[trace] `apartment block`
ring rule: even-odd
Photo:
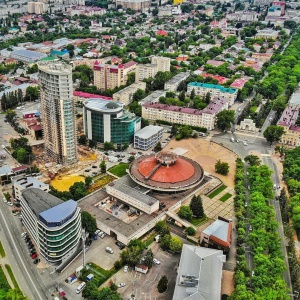
[[[149,0],[116,0],[115,2],[116,8],[119,4],[120,5],[124,8],[122,9],[126,9],[128,8],[134,10],[139,10],[139,11],[150,7],[151,1]]]
[[[72,70],[71,66],[61,62],[51,61],[53,62],[42,62],[38,64],[39,70],[39,74],[41,101],[41,116],[43,124],[43,131],[45,143],[45,152],[49,159],[60,164],[69,164],[77,161],[76,142],[77,144],[76,131],[76,119],[74,106],[74,102],[72,99],[73,93]]]
[[[170,123],[180,124],[194,126],[204,127],[210,130],[214,129],[215,125],[216,114],[225,109],[228,109],[228,104],[229,100],[226,98],[214,97],[205,109],[201,110],[190,108],[169,105],[165,104],[148,102],[142,105],[142,117],[146,119],[155,121],[158,120],[166,121]]]
[[[102,64],[96,61],[93,68],[94,70],[94,83],[98,89],[102,90],[111,89],[118,87],[122,85],[125,85],[128,78],[128,74],[135,71],[137,63],[133,61],[123,64],[116,65],[112,65]]]
[[[226,88],[220,85],[210,84],[198,82],[192,82],[188,84],[187,91],[188,94],[191,94],[192,90],[194,89],[196,95],[198,95],[201,97],[205,97],[207,93],[210,93],[211,97],[215,97],[219,98],[223,97],[228,99],[229,103],[228,102],[229,107],[232,106],[237,97],[238,91],[237,89],[230,88]]]
[[[190,74],[189,72],[183,72],[176,75],[171,79],[165,83],[164,88],[165,90],[173,92],[176,92],[178,87],[180,83],[188,78]]]
[[[113,94],[113,100],[119,102],[123,103],[126,107],[128,105],[132,102],[133,96],[133,94],[139,89],[145,90],[146,88],[146,83],[144,82],[140,82],[138,83],[134,83],[123,89]]]
[[[27,9],[28,13],[38,14],[42,14],[46,12],[45,3],[41,2],[28,2],[27,5]]]
[[[160,126],[149,125],[136,132],[134,138],[134,148],[140,149],[143,150],[147,150],[156,145],[162,138],[162,136],[164,128]]]
[[[171,59],[167,57],[161,57],[155,56],[151,58],[151,64],[156,64],[157,66],[157,70],[158,72],[161,71],[163,72],[170,71],[170,63]]]
[[[258,31],[255,36],[255,38],[262,38],[268,40],[266,39],[271,39],[276,40],[278,37],[279,32],[271,29],[264,29],[262,30],[258,30]]]
[[[151,77],[154,78],[158,71],[157,66],[156,64],[144,64],[146,65],[139,64],[136,68],[136,72],[135,77],[136,83],[143,80]]]

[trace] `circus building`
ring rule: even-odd
[[[142,156],[137,159],[130,165],[129,172],[131,179],[142,186],[156,191],[167,192],[175,192],[184,191],[200,184],[204,176],[203,168],[196,162],[183,156],[180,156],[171,152],[159,152],[159,153],[146,156]]]
[[[203,168],[196,162],[186,157],[179,155],[174,152],[161,151],[160,153],[139,156],[130,164],[126,175],[108,184],[105,189],[89,195],[81,201],[79,205],[83,211],[87,211],[93,215],[97,222],[97,227],[107,234],[126,245],[133,239],[137,239],[152,229],[159,220],[163,220],[170,216],[180,223],[184,226],[183,221],[173,212],[182,205],[182,201],[188,197],[197,190],[204,189],[206,185],[211,179],[210,175],[204,172]]]

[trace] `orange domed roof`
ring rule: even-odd
[[[167,166],[159,165],[157,160],[154,156],[143,159],[138,166],[139,172],[145,177],[147,177],[152,180],[158,182],[170,183],[174,183],[183,181],[187,180],[193,176],[195,172],[195,169],[192,163],[182,158],[178,158],[174,165]]]

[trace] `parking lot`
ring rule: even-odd
[[[143,300],[172,300],[176,277],[177,276],[176,271],[179,261],[180,255],[173,255],[164,251],[159,248],[159,244],[153,243],[150,247],[154,253],[154,257],[161,262],[159,265],[153,264],[153,268],[149,270],[147,274],[140,273],[135,271],[131,269],[126,273],[123,268],[117,273],[112,278],[115,284],[125,283],[127,285],[118,289],[118,291],[121,295],[123,299],[130,299],[131,294],[135,294],[136,299]],[[166,275],[169,280],[168,288],[166,292],[162,294],[158,293],[157,289],[157,285],[160,278],[165,275]]]

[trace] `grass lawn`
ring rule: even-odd
[[[208,196],[211,200],[213,198],[227,188],[227,186],[225,185],[223,185],[221,186],[208,195]]]
[[[126,172],[126,168],[127,170],[129,166],[129,163],[124,163],[123,162],[119,163],[120,164],[114,166],[108,170],[111,173],[119,177],[121,177],[127,174]]]
[[[207,216],[203,216],[202,218],[195,218],[193,217],[190,222],[192,224],[195,226],[199,226],[201,224],[205,223],[207,220],[208,219]]]
[[[229,193],[227,193],[223,195],[219,200],[223,202],[224,202],[229,199],[232,195]]]
[[[11,265],[5,264],[5,268],[7,269],[7,273],[8,272],[11,279],[14,285],[15,289],[20,289],[14,275],[10,266]]]
[[[5,251],[1,242],[0,243],[0,254],[3,259],[6,255],[5,252]]]
[[[116,179],[115,177],[110,175],[104,174],[102,174],[99,178],[95,179],[93,184],[89,187],[88,192],[90,193],[94,192],[94,191],[104,187],[105,186],[109,183]]]

